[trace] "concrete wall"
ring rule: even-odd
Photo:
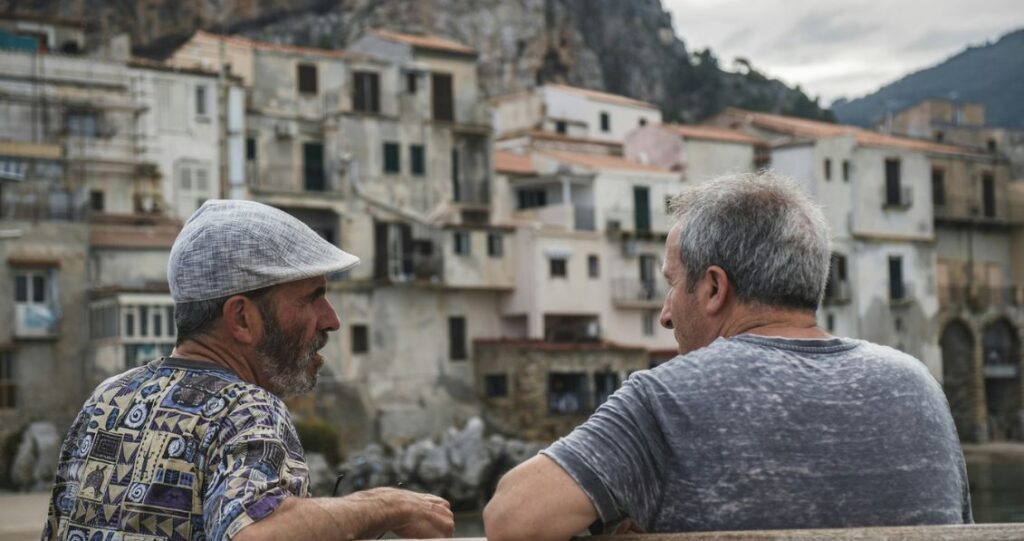
[[[523,92],[515,95],[500,97],[492,103],[492,112],[493,126],[496,136],[518,131],[539,129],[543,122],[543,98],[541,92]]]
[[[90,391],[84,379],[86,347],[88,340],[86,261],[87,237],[86,227],[79,223],[39,222],[35,223],[4,221],[3,231],[20,231],[22,235],[0,239],[0,347],[13,354],[15,377],[17,385],[17,410],[0,410],[0,440],[10,431],[18,430],[25,422],[42,419],[55,422],[62,434]],[[14,273],[22,269],[38,270],[48,274],[52,268],[55,272],[60,314],[56,335],[51,339],[19,339],[13,335],[15,310]],[[49,261],[46,265],[11,265],[11,259]]]
[[[187,42],[176,50],[166,61],[168,65],[184,67],[195,67],[211,71],[218,71],[220,67],[225,64],[229,66],[231,74],[240,77],[245,85],[249,87],[253,82],[253,49],[246,40],[219,37],[211,34],[200,33],[195,35]]]
[[[550,86],[543,86],[539,91],[543,93],[545,105],[545,119],[563,119],[585,123],[586,127],[585,131],[581,136],[592,139],[613,142],[624,142],[627,134],[640,126],[640,119],[645,119],[648,125],[661,124],[661,113],[657,109],[619,104],[596,99],[591,99],[577,93]],[[601,130],[600,117],[601,112],[608,112],[610,121],[609,131],[605,132]]]
[[[754,149],[752,144],[726,142],[688,138],[683,141],[681,160],[684,165],[684,178],[688,181],[701,182],[713,179],[719,176],[731,173],[745,173],[753,171]]]
[[[493,427],[509,435],[528,440],[551,441],[569,432],[588,417],[593,410],[593,380],[596,373],[615,373],[621,386],[630,373],[648,368],[647,353],[641,349],[627,349],[588,344],[541,344],[526,342],[477,342],[474,346],[475,354],[474,363],[477,393],[483,405],[485,417]],[[589,387],[588,392],[591,407],[578,414],[549,413],[549,377],[550,373],[573,373],[585,375]],[[507,395],[503,397],[489,397],[485,395],[485,377],[504,375],[507,381]]]
[[[201,200],[220,197],[221,147],[221,113],[220,86],[216,77],[134,68],[131,74],[142,87],[147,107],[140,120],[141,129],[150,143],[145,146],[145,160],[156,164],[161,178],[162,195],[170,214],[186,220],[198,207]],[[197,108],[197,87],[205,88],[206,114],[200,115]],[[205,189],[199,186],[201,171],[206,171]],[[185,175],[189,176],[187,186],[183,184]]]

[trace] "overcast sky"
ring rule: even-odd
[[[690,51],[711,47],[723,68],[733,69],[733,58],[747,58],[756,69],[792,84],[799,84],[811,96],[820,96],[826,106],[839,97],[861,97],[908,73],[936,64],[962,50],[968,45],[994,41],[1007,32],[1024,26],[1024,1],[1015,0],[663,0],[664,7],[673,15],[675,29]]]

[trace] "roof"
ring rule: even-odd
[[[757,144],[763,142],[759,139],[737,130],[707,125],[692,125],[670,124],[662,124],[663,128],[686,138],[712,140],[717,141],[750,144]]]
[[[159,61],[133,56],[128,62],[129,67],[144,69],[150,69],[160,71],[179,73],[210,77],[218,77],[217,72],[194,66],[187,67],[176,65],[170,65]]]
[[[82,18],[53,16],[51,15],[35,13],[20,13],[0,12],[0,20],[35,22],[67,27],[86,27],[86,20]]]
[[[592,139],[581,137],[576,137],[554,132],[532,129],[526,129],[522,130],[517,130],[504,133],[497,137],[498,140],[505,140],[526,137],[543,140],[561,141],[573,143],[579,143],[599,145],[621,149],[622,144],[618,142]]]
[[[767,113],[756,112],[733,108],[728,108],[724,115],[741,116],[743,120],[758,128],[779,132],[795,136],[815,139],[829,137],[852,136],[860,145],[880,147],[898,148],[948,154],[978,154],[971,149],[924,140],[882,134],[857,127]]]
[[[416,48],[430,50],[474,56],[477,54],[476,50],[463,44],[444,37],[433,35],[420,35],[408,34],[376,29],[369,32],[385,40],[407,44]]]
[[[593,100],[620,105],[644,108],[655,110],[659,110],[659,107],[650,103],[620,95],[599,91],[559,84],[553,84],[549,83],[544,85],[544,87],[574,94]]]
[[[223,41],[226,43],[262,51],[301,54],[308,54],[355,60],[370,60],[368,56],[350,51],[301,46],[286,44],[281,44],[255,40],[235,35],[227,35],[198,30],[193,35],[193,39],[198,37]]]
[[[509,151],[499,150],[494,153],[495,165],[495,169],[499,172],[521,175],[536,175],[537,171],[533,164],[532,155],[528,154],[521,154]]]
[[[637,163],[618,156],[601,155],[549,150],[540,150],[536,154],[548,157],[570,164],[597,170],[617,170],[660,173],[673,173],[669,169]]]

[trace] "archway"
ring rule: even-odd
[[[975,384],[976,378],[973,359],[975,339],[969,327],[961,321],[955,320],[946,325],[940,337],[940,345],[942,353],[943,377],[943,386],[960,438],[966,440],[977,439],[976,423],[974,418]]]
[[[992,440],[1002,440],[1019,438],[1021,429],[1020,423],[1021,393],[1020,370],[1021,364],[1019,335],[1016,328],[1006,319],[999,319],[986,325],[983,331],[983,362],[985,382],[985,399],[989,425],[989,432]]]

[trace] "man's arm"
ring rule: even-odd
[[[487,539],[491,541],[514,541],[518,540],[555,541],[566,540],[585,529],[599,517],[589,498],[570,476],[553,460],[543,455],[537,455],[508,472],[500,481],[495,494],[484,510],[483,517]]]
[[[235,537],[235,541],[330,539],[347,540],[375,538],[386,532],[393,532],[404,538],[430,538],[451,537],[454,527],[453,515],[448,501],[435,496],[390,488],[378,488],[355,493],[342,498],[312,498],[288,497],[268,516],[241,529]]]

